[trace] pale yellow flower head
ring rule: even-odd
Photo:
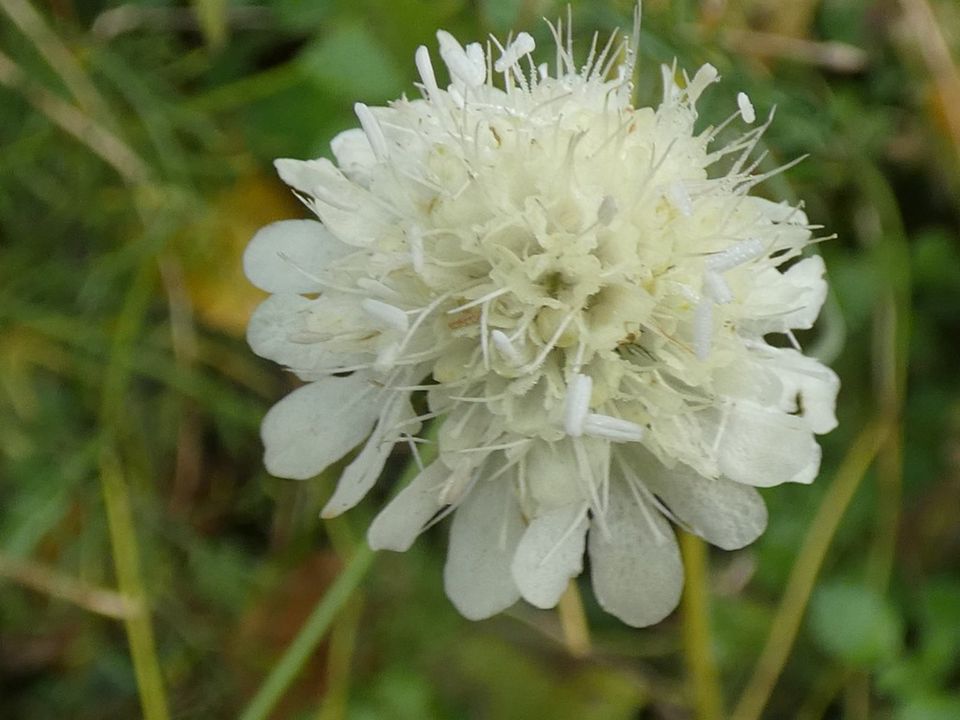
[[[832,430],[838,379],[829,369],[795,349],[769,344],[768,337],[811,327],[827,294],[821,259],[801,255],[814,238],[802,209],[749,194],[762,179],[753,150],[765,127],[745,93],[730,93],[731,115],[721,128],[699,127],[696,100],[720,80],[716,69],[706,64],[691,76],[663,67],[663,99],[657,107],[633,107],[634,39],[613,37],[580,68],[558,23],[554,63],[536,65],[534,38],[523,32],[506,44],[466,45],[440,30],[437,45],[450,82],[442,85],[427,47],[416,51],[421,97],[380,107],[355,106],[359,127],[336,136],[331,147],[336,160],[277,160],[277,169],[319,220],[290,220],[266,227],[251,241],[244,264],[252,282],[272,294],[251,319],[249,337],[253,350],[290,368],[309,383],[274,406],[263,423],[267,468],[277,476],[311,478],[366,439],[364,447],[342,476],[324,514],[335,515],[355,505],[373,485],[396,441],[416,445],[423,420],[438,419],[439,456],[377,516],[367,536],[374,547],[405,551],[425,526],[455,510],[445,580],[449,596],[466,617],[486,617],[522,598],[540,607],[554,606],[589,548],[594,588],[603,607],[634,626],[657,622],[677,604],[683,573],[670,520],[724,548],[742,547],[763,532],[767,512],[754,487],[814,480],[821,454],[813,435]],[[425,394],[428,412],[418,415],[410,402],[417,392]],[[717,135],[742,126],[739,139],[718,145]]]

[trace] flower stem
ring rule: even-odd
[[[875,421],[866,426],[846,455],[811,524],[790,574],[784,594],[771,625],[770,632],[752,675],[731,716],[732,720],[756,720],[760,717],[792,649],[819,571],[841,519],[868,469],[889,432],[889,425]]]
[[[584,611],[579,589],[575,580],[571,580],[558,605],[558,612],[564,640],[564,644],[570,654],[575,657],[586,657],[591,651],[591,643],[588,623]]]
[[[723,716],[723,702],[718,673],[712,648],[709,617],[708,561],[705,544],[697,536],[680,531],[680,545],[687,576],[682,602],[683,624],[683,646],[689,681],[698,720],[720,720]]]
[[[363,542],[356,550],[341,574],[318,603],[294,640],[264,682],[241,716],[239,720],[266,720],[283,694],[303,669],[330,627],[334,619],[359,586],[372,564],[374,552]]]
[[[100,477],[118,585],[121,593],[137,610],[125,617],[124,622],[143,713],[144,720],[167,720],[169,714],[160,666],[157,654],[146,592],[140,575],[139,554],[128,488],[119,459],[112,447],[105,447],[100,454]]]

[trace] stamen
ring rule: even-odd
[[[510,363],[516,366],[522,365],[523,359],[519,352],[504,332],[495,329],[491,333],[491,338],[495,347]]]
[[[421,45],[415,50],[415,63],[419,73],[428,98],[433,100],[439,96],[439,88],[437,83],[430,56],[429,51],[425,46]]]
[[[494,70],[501,73],[506,72],[517,63],[519,59],[531,53],[535,48],[535,42],[531,35],[525,32],[521,32],[514,41],[505,48],[501,56],[494,65]]]
[[[368,140],[375,156],[377,160],[382,161],[386,160],[388,156],[388,147],[387,142],[380,125],[368,106],[363,103],[356,103],[354,106],[355,113]]]
[[[487,329],[487,325],[489,313],[489,301],[482,304],[481,308],[480,323],[480,332],[481,348],[483,360],[483,364],[486,369],[490,370],[489,349],[489,345]]]
[[[522,372],[531,372],[537,368],[543,363],[547,356],[553,349],[563,333],[565,332],[568,326],[574,317],[573,312],[564,318],[544,347],[540,351],[531,363],[529,363],[522,368]]]
[[[394,366],[399,352],[399,342],[394,342],[381,350],[377,356],[373,364],[373,368],[380,372],[384,372]]]
[[[419,228],[414,226],[408,230],[406,234],[408,241],[413,268],[418,275],[422,275],[424,268],[424,252],[422,234]]]
[[[582,441],[575,437],[572,442],[578,468],[577,479],[584,485],[598,526],[605,539],[610,540],[611,536],[610,530],[604,515],[593,473],[586,450]]]
[[[737,243],[726,249],[708,258],[706,264],[708,269],[718,273],[726,271],[760,257],[764,252],[764,247],[760,240],[752,238]]]
[[[733,297],[732,291],[725,279],[717,272],[708,270],[704,273],[703,280],[703,286],[705,294],[709,296],[713,301],[719,304],[726,304],[732,301]]]
[[[693,214],[693,206],[691,198],[684,183],[680,180],[676,180],[669,185],[666,195],[670,203],[684,216],[689,217]]]
[[[462,83],[468,87],[478,87],[483,84],[486,78],[485,60],[481,46],[475,43],[468,46],[466,51],[451,34],[443,30],[437,30],[437,38],[439,43],[441,57],[446,65],[453,79]]]
[[[636,423],[611,416],[591,413],[586,416],[582,426],[584,434],[605,438],[615,442],[639,442],[644,436],[644,427]]]
[[[746,123],[751,124],[755,123],[756,117],[755,110],[748,96],[743,92],[739,92],[736,99],[740,113]]]
[[[409,321],[407,315],[402,309],[368,297],[361,302],[361,306],[363,310],[376,319],[381,321],[385,324],[406,334],[409,326]]]
[[[578,437],[583,434],[588,414],[593,382],[590,376],[578,373],[574,375],[568,385],[564,409],[564,428],[568,435]]]
[[[510,288],[501,288],[481,297],[446,311],[448,315],[458,313],[476,306],[481,305],[509,292],[510,292]]]
[[[709,355],[712,343],[713,325],[713,303],[707,298],[702,298],[695,308],[693,324],[694,336],[693,341],[695,354],[699,360],[705,361]]]

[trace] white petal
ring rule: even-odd
[[[415,415],[409,400],[409,394],[402,395],[398,394],[389,400],[381,415],[376,427],[362,450],[344,471],[333,494],[322,511],[322,517],[327,518],[334,517],[355,506],[366,494],[375,483],[398,437],[397,424],[412,419]],[[420,422],[405,423],[402,430],[414,435],[420,428]]]
[[[649,506],[642,509],[621,478],[611,483],[609,505],[604,519],[610,536],[606,538],[595,518],[590,530],[588,540],[593,588],[600,606],[630,626],[643,627],[659,622],[675,608],[679,600],[683,584],[683,568],[675,537],[669,524],[656,509]]]
[[[807,422],[803,418],[744,402],[732,406],[725,424],[719,420],[722,435],[718,443],[720,472],[731,480],[759,487],[770,487],[786,482],[811,483],[819,471],[821,451]]]
[[[356,247],[368,246],[389,227],[391,220],[380,206],[370,202],[367,191],[347,178],[331,161],[322,158],[314,160],[303,161],[291,159],[277,159],[274,164],[283,181],[312,200],[309,205],[318,216],[326,228],[345,244]],[[362,206],[363,212],[357,212]]]
[[[783,390],[780,400],[780,408],[788,412],[798,412],[808,423],[813,432],[819,434],[828,433],[838,425],[835,414],[836,399],[840,384],[838,376],[827,366],[792,349],[771,349],[775,354],[775,358],[769,363],[769,368],[778,374],[783,386]]]
[[[582,572],[585,535],[589,524],[585,504],[574,504],[548,511],[534,518],[523,533],[511,566],[513,578],[522,596],[534,606],[545,609],[555,606],[571,580]]]
[[[511,484],[503,477],[491,482],[479,481],[455,513],[450,533],[450,540],[444,574],[444,583],[447,594],[459,611],[469,619],[477,620],[491,616],[509,607],[519,598],[519,592],[511,574],[511,562],[523,531],[523,521]]]
[[[375,550],[384,549],[403,552],[410,548],[426,524],[443,507],[440,500],[442,487],[452,472],[441,462],[437,460],[420,472],[407,486],[402,489],[376,517],[368,529],[367,538],[370,547]]]
[[[790,329],[808,329],[812,327],[826,298],[827,286],[824,276],[825,267],[821,256],[811,256],[796,263],[783,273],[769,267],[756,275],[753,288],[743,302],[743,307],[753,313],[755,317],[745,318],[740,322],[743,329],[759,334],[774,332],[784,332]]]
[[[355,342],[339,341],[333,339],[351,327],[356,331],[358,321],[366,320],[354,303],[343,302],[341,297],[330,294],[313,301],[300,295],[278,294],[266,299],[255,311],[247,328],[247,341],[256,354],[292,369],[302,379],[314,379],[342,368],[358,364],[370,358],[362,352],[363,344]]]
[[[341,170],[350,177],[357,180],[366,180],[369,169],[377,163],[371,147],[364,132],[359,127],[341,132],[332,139],[330,144],[332,152]]]
[[[243,256],[244,272],[254,286],[271,293],[306,293],[320,291],[323,286],[316,278],[334,261],[355,250],[333,237],[319,222],[312,220],[284,220],[267,225],[256,233],[248,245]]]
[[[379,413],[377,398],[379,391],[360,372],[347,377],[328,377],[295,390],[271,408],[263,420],[261,435],[265,448],[265,464],[268,471],[275,476],[293,479],[305,479],[316,475],[346,454],[368,435]]]
[[[526,479],[531,499],[535,503],[536,513],[577,503],[587,500],[586,484],[589,480],[581,477],[571,442],[563,441],[556,443],[537,441],[531,445],[525,459]],[[599,441],[588,438],[583,442],[589,450],[596,446]],[[596,453],[588,453],[592,461]]]
[[[733,550],[749,545],[764,532],[767,522],[767,511],[761,495],[752,487],[723,478],[705,478],[688,466],[680,463],[672,468],[666,468],[649,452],[641,448],[631,448],[631,465],[636,474],[647,486],[689,530],[722,549]]]

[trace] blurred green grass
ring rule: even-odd
[[[363,528],[390,489],[382,486],[350,516],[325,523],[317,518],[334,478],[300,484],[269,478],[261,468],[257,426],[267,407],[293,385],[282,371],[252,356],[241,339],[246,318],[260,298],[240,274],[239,253],[259,225],[303,213],[271,171],[272,158],[321,156],[334,132],[353,125],[352,102],[380,103],[413,89],[413,51],[441,26],[466,39],[525,27],[548,46],[542,15],[556,17],[564,6],[550,0],[280,0],[256,5],[197,0],[193,3],[0,0],[0,718],[140,717],[139,688],[153,671],[132,663],[123,624],[156,666],[172,718],[231,718],[241,712],[362,540]],[[760,191],[805,201],[809,216],[839,238],[823,244],[833,290],[817,330],[800,341],[831,361],[843,379],[839,429],[824,439],[823,475],[813,487],[780,487],[765,493],[772,519],[766,535],[749,550],[710,554],[711,645],[729,709],[753,675],[800,548],[855,437],[874,420],[891,428],[823,557],[810,603],[764,717],[952,720],[960,716],[960,385],[956,351],[960,314],[960,6],[950,0],[655,1],[645,2],[640,99],[656,101],[659,62],[714,63],[725,79],[703,104],[704,123],[726,116],[735,90],[747,90],[762,114],[776,104],[778,116],[765,139],[769,167],[804,153],[810,158]],[[592,656],[576,660],[564,653],[555,616],[523,607],[478,625],[458,617],[440,588],[445,529],[431,530],[409,554],[382,555],[271,718],[668,718],[694,716],[695,701],[686,677],[680,614],[643,632],[617,625],[584,595],[595,643]],[[632,1],[572,2],[579,47],[585,54],[591,33],[629,25]],[[132,613],[128,602],[142,593],[152,613]],[[401,451],[389,471],[395,476],[406,462]],[[134,534],[140,567],[128,557]]]

